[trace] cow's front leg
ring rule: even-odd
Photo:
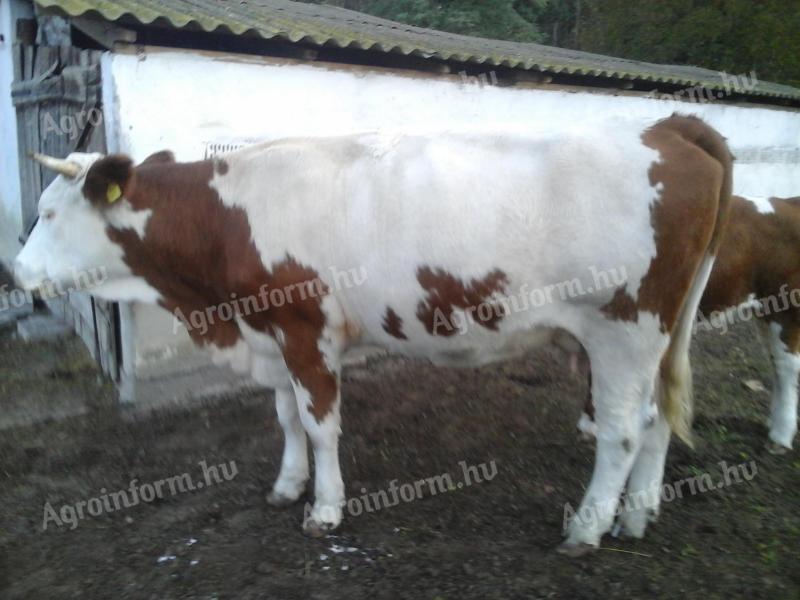
[[[339,378],[337,372],[336,381],[336,391],[332,404],[323,412],[314,406],[319,402],[319,396],[308,390],[298,380],[295,390],[301,420],[311,442],[314,455],[315,469],[315,500],[311,511],[305,515],[303,526],[304,532],[313,537],[319,537],[331,531],[340,525],[342,518],[342,510],[345,502],[344,493],[344,486],[341,474],[338,455],[338,441],[341,433],[340,422],[340,408]]]
[[[280,471],[271,492],[267,497],[268,503],[274,506],[281,507],[288,506],[296,502],[304,492],[309,478],[309,468],[306,433],[300,418],[297,401],[293,390],[277,388],[275,392],[275,402],[278,419],[283,431],[285,440]]]
[[[310,327],[297,326],[290,332],[286,332],[284,346],[284,359],[291,375],[301,423],[312,444],[315,466],[315,500],[312,508],[305,517],[303,527],[306,534],[317,537],[335,529],[341,522],[344,503],[344,487],[338,459],[338,441],[341,434],[340,421],[340,379],[341,363],[340,356],[342,341],[338,337],[338,328],[327,326],[320,331]]]

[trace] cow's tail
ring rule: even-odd
[[[699,266],[685,299],[672,334],[670,344],[662,360],[660,383],[660,403],[666,419],[674,433],[692,447],[691,428],[693,409],[692,386],[692,373],[689,358],[689,352],[695,316],[703,293],[711,273],[716,255],[721,242],[731,203],[733,159],[725,140],[718,132],[697,118],[674,115],[661,123],[680,134],[683,138],[697,146],[718,162],[722,166],[723,178],[720,186],[714,230],[705,254]]]

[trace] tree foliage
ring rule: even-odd
[[[595,52],[660,63],[697,65],[737,74],[755,71],[759,79],[800,85],[800,0],[669,0],[635,3],[624,0],[586,0],[579,44],[580,48]]]
[[[547,4],[547,0],[332,0],[315,0],[313,3],[335,5],[420,27],[435,29],[466,35],[526,42],[542,42],[543,38],[536,21],[537,11]]]
[[[615,0],[307,0],[313,2],[341,6],[413,25],[468,35],[525,42],[537,42],[650,62],[695,65],[736,74],[756,73],[758,78],[800,86],[800,0]]]

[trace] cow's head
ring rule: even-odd
[[[14,273],[19,285],[28,290],[36,290],[52,285],[68,289],[85,280],[85,273],[94,274],[94,288],[87,291],[99,296],[117,300],[139,300],[152,301],[153,290],[140,278],[134,277],[124,261],[122,248],[110,239],[109,230],[132,228],[142,237],[150,211],[135,211],[125,197],[135,184],[135,171],[131,159],[122,155],[73,153],[63,160],[36,154],[31,157],[59,174],[43,192],[38,207],[38,221],[14,265]],[[97,273],[103,277],[98,281]]]

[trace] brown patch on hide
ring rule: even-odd
[[[418,303],[416,315],[431,335],[447,337],[454,335],[459,329],[453,318],[453,314],[456,309],[469,310],[475,322],[489,330],[496,331],[498,324],[505,315],[503,306],[491,301],[492,294],[502,294],[509,280],[501,269],[495,269],[480,279],[473,279],[467,283],[442,269],[435,269],[429,266],[420,266],[417,271],[417,278],[420,285],[426,292],[426,297]]]
[[[387,307],[386,313],[383,320],[382,327],[388,334],[398,339],[404,340],[408,339],[402,330],[403,320],[391,307]]]

